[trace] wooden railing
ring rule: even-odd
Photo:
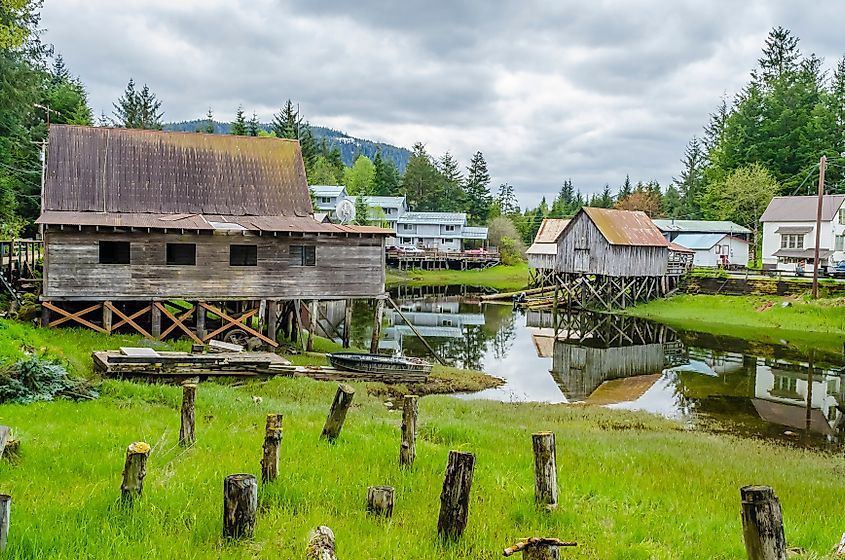
[[[14,239],[10,240],[0,240],[0,270],[5,279],[12,284],[16,284],[27,281],[36,281],[40,277],[44,251],[42,241],[31,239]]]

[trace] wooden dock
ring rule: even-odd
[[[417,269],[422,270],[459,270],[482,269],[500,264],[500,256],[498,252],[488,251],[481,253],[469,251],[453,252],[429,250],[417,253],[407,253],[392,251],[388,251],[386,255],[386,265],[403,270]]]

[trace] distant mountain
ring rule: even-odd
[[[411,156],[411,152],[408,149],[365,139],[356,138],[337,130],[318,126],[311,126],[314,137],[319,141],[323,139],[332,147],[336,146],[340,149],[343,162],[348,166],[352,165],[359,155],[364,155],[372,160],[380,150],[383,158],[394,162],[403,174]],[[162,128],[168,131],[195,132],[199,130],[204,131],[208,123],[204,118],[199,120],[165,123]],[[229,134],[231,129],[231,123],[215,122],[215,133],[222,134]],[[271,129],[270,124],[263,123],[259,126],[268,133]]]

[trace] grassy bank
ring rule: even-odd
[[[670,298],[662,299],[639,305],[625,312],[629,314],[666,323],[674,327],[774,342],[786,340],[799,346],[829,346],[840,352],[842,348],[842,342],[845,337],[845,299],[839,298],[813,301],[801,298],[766,296],[678,295]],[[789,302],[789,307],[782,307],[783,302]]]
[[[204,383],[197,400],[198,443],[186,451],[177,446],[181,392],[175,387],[107,381],[98,401],[0,405],[0,423],[13,425],[21,441],[21,459],[15,465],[0,460],[0,492],[13,495],[12,529],[6,558],[288,559],[301,558],[309,529],[324,523],[336,532],[340,558],[395,559],[494,559],[520,536],[549,535],[579,541],[579,548],[564,552],[570,558],[633,559],[743,558],[738,487],[751,483],[773,484],[783,505],[788,543],[824,556],[843,530],[838,513],[845,491],[840,481],[845,458],[687,431],[676,424],[647,415],[599,408],[467,401],[432,396],[421,401],[416,466],[409,472],[397,467],[400,417],[359,386],[339,442],[330,446],[318,437],[335,389],[333,384],[282,378],[235,388]],[[265,415],[273,411],[285,414],[280,480],[262,486],[255,540],[237,545],[221,540],[221,486],[226,474],[258,471]],[[472,451],[477,457],[467,532],[457,545],[440,545],[435,535],[443,471],[449,449]],[[560,507],[552,513],[538,512],[533,505],[531,432],[552,429],[557,434]],[[144,497],[133,512],[118,507],[120,475],[127,444],[142,439],[152,444]],[[396,506],[392,521],[376,520],[365,513],[366,486],[386,483],[396,488]]]
[[[528,283],[528,267],[526,262],[518,265],[510,266],[501,265],[481,270],[469,270],[465,271],[451,270],[434,270],[430,271],[420,270],[400,271],[389,269],[387,276],[388,285],[428,286],[433,285],[457,285],[487,287],[502,291],[518,290],[524,288]]]

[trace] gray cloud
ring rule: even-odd
[[[289,97],[298,102],[310,122],[342,129],[353,135],[407,146],[422,140],[436,156],[448,149],[466,164],[476,149],[485,152],[494,182],[514,183],[523,205],[534,205],[544,194],[551,198],[568,176],[584,192],[597,192],[608,182],[615,190],[628,172],[634,180],[656,179],[666,185],[677,172],[685,143],[702,128],[723,92],[733,95],[746,80],[769,29],[776,24],[791,28],[801,39],[802,51],[825,57],[829,67],[845,48],[834,22],[845,20],[845,4],[824,0],[808,11],[790,2],[677,1],[597,2],[507,1],[422,2],[267,0],[47,0],[43,15],[45,34],[88,87],[95,112],[109,112],[130,76],[150,86],[164,102],[167,120],[199,118],[211,106],[219,120],[231,119],[238,104],[266,119]]]

